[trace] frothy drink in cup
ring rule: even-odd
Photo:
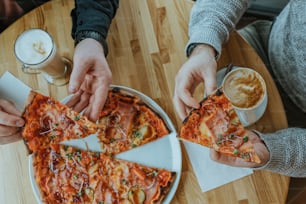
[[[38,73],[43,72],[44,76],[48,82],[53,83],[55,79],[65,77],[67,70],[66,65],[61,56],[57,52],[55,44],[53,40],[49,34],[45,31],[41,29],[29,29],[21,34],[16,40],[14,50],[15,48],[15,54],[17,58],[22,64],[22,68],[24,72],[29,73]]]
[[[248,69],[242,69],[234,71],[235,70],[228,75],[224,85],[224,90],[228,98],[229,98],[233,105],[242,108],[249,108],[254,106],[259,102],[261,101],[264,95],[265,90],[264,89],[263,81],[257,72],[252,71]]]
[[[266,108],[267,104],[267,95],[265,82],[261,75],[257,72],[252,69],[248,68],[243,68],[239,67],[228,73],[225,77],[222,84],[224,93],[230,101],[235,109],[242,123],[246,126],[252,124],[258,120],[263,114]]]

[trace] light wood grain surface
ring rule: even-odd
[[[182,122],[176,116],[172,101],[175,75],[186,59],[184,50],[188,37],[187,30],[190,10],[194,2],[186,0],[122,0],[116,16],[112,23],[110,31],[107,39],[110,51],[108,61],[113,73],[113,84],[127,86],[140,91],[152,98],[162,107],[172,120],[178,130]],[[14,41],[21,32],[30,28],[43,28],[51,34],[61,54],[71,59],[74,51],[73,41],[70,36],[71,26],[70,12],[74,5],[74,0],[54,0],[29,13],[5,30],[0,36],[0,75],[8,70],[31,87],[55,98],[61,100],[68,94],[66,86],[56,87],[48,84],[42,76],[25,74],[20,70],[20,65],[15,58],[13,50]],[[171,203],[210,204],[278,204],[285,203],[290,178],[265,171],[257,171],[251,175],[206,193],[202,193],[185,151],[182,145],[183,157],[182,175],[179,186]],[[251,127],[263,132],[269,132],[288,127],[281,100],[274,83],[262,62],[255,52],[237,33],[233,33],[228,43],[224,47],[218,66],[223,67],[229,63],[254,68],[262,74],[267,84],[268,92],[268,107],[266,113],[256,124]],[[12,144],[0,146],[0,204],[32,204],[36,203],[31,187],[28,174],[28,159],[23,142],[17,142]]]

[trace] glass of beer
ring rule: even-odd
[[[66,84],[69,82],[69,78],[72,68],[71,61],[65,57],[61,57],[58,52],[55,44],[52,38],[49,33],[41,29],[35,28],[27,30],[20,34],[16,40],[14,47],[15,54],[17,58],[21,63],[21,68],[24,73],[29,73],[36,74],[41,73],[46,80],[51,84],[58,86]]]

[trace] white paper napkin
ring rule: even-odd
[[[16,107],[21,111],[23,110],[26,100],[31,89],[31,88],[26,85],[21,81],[11,74],[11,73],[7,71],[1,76],[0,81],[0,98],[3,98],[11,101],[15,103]]]
[[[233,167],[217,163],[211,160],[209,156],[209,148],[193,143],[184,141],[183,142],[187,152],[192,165],[202,192],[206,192],[213,189],[223,185],[244,177],[249,175],[253,173],[253,170],[248,168],[243,168]]]
[[[245,168],[233,167],[215,162],[210,159],[209,154],[209,148],[190,142],[184,141],[184,144],[190,160],[202,191],[205,192],[231,182],[249,175],[253,173],[253,170],[249,168]],[[217,85],[220,86],[222,82],[225,73],[226,67],[217,72]]]

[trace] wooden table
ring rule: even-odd
[[[177,128],[180,127],[181,122],[176,115],[172,102],[175,75],[186,59],[184,49],[188,39],[187,28],[192,1],[182,0],[168,1],[162,0],[123,0],[113,22],[107,39],[110,51],[108,61],[113,73],[113,84],[127,86],[140,91],[154,99],[168,114]],[[27,29],[36,27],[46,29],[53,37],[61,54],[71,59],[73,55],[74,46],[70,35],[71,27],[70,11],[74,6],[74,0],[54,0],[29,13],[12,25],[0,35],[0,75],[8,70],[31,87],[60,100],[67,96],[67,86],[57,87],[48,84],[42,76],[24,74],[14,56],[13,47],[14,41],[21,32]],[[176,194],[173,199],[172,203],[208,204],[229,204],[233,203],[246,204],[277,204],[285,203],[290,178],[265,171],[257,171],[252,175],[205,193],[201,192],[196,178],[183,146],[183,162],[181,179]],[[262,62],[251,47],[235,32],[231,36],[229,41],[224,47],[222,55],[218,64],[220,68],[231,62],[236,65],[252,67],[262,74],[267,83],[269,101],[267,110],[263,117],[252,127],[264,132],[269,132],[288,127],[281,100],[274,83]],[[28,160],[23,142],[18,142],[0,147],[0,203],[7,204],[32,204],[36,203],[31,187],[28,174]]]

